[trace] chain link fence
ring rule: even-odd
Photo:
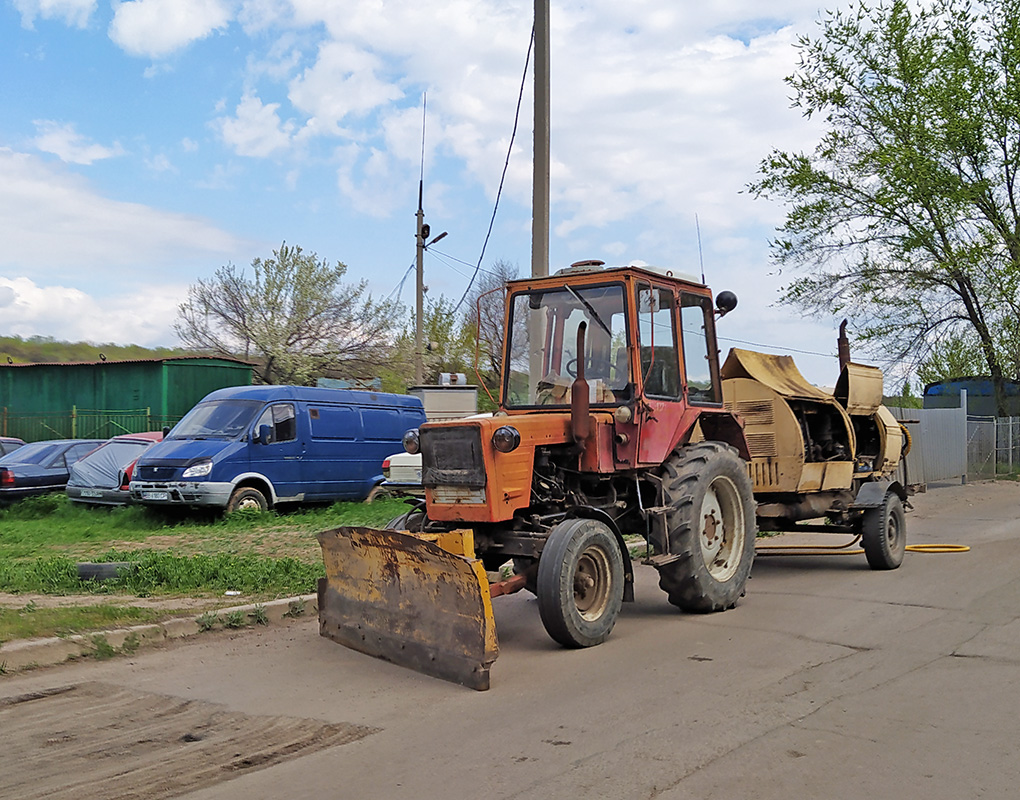
[[[972,479],[990,479],[1009,476],[1016,477],[1020,469],[1020,417],[1001,417],[967,416],[967,435],[968,477]]]

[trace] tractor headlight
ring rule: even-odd
[[[518,431],[513,426],[501,426],[493,433],[492,440],[492,444],[497,451],[504,453],[510,453],[520,445],[521,437]]]
[[[419,432],[417,428],[414,428],[407,431],[403,436],[402,443],[406,452],[410,454],[416,454],[420,452],[420,447]]]
[[[203,477],[209,475],[212,469],[212,460],[204,460],[192,465],[185,470],[182,475],[183,478],[192,478]]]

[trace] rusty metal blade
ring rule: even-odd
[[[358,527],[343,527],[318,533],[327,577],[319,580],[318,593],[320,634],[348,647],[421,672],[480,690],[489,689],[489,669],[498,652],[488,579],[481,562],[451,552],[409,533]]]

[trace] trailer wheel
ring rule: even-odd
[[[861,528],[862,544],[869,566],[874,570],[889,570],[898,568],[901,564],[904,556],[906,541],[905,513],[899,496],[890,491],[886,495],[882,505],[877,508],[864,510]]]
[[[589,519],[572,519],[559,523],[550,533],[539,560],[537,580],[537,592],[540,615],[547,632],[557,642],[566,647],[589,647],[602,643],[610,634],[622,605],[624,585],[624,568],[622,555],[614,533],[605,523]]]
[[[268,511],[268,502],[265,496],[259,490],[249,487],[243,487],[235,490],[231,496],[226,506],[225,510],[228,514],[240,510],[251,510],[263,512]]]
[[[673,507],[667,514],[669,553],[659,567],[660,587],[668,593],[669,602],[685,611],[705,613],[731,609],[743,595],[754,557],[756,532],[755,503],[745,465],[734,448],[720,442],[703,442],[683,448],[664,464],[662,489],[664,504]]]

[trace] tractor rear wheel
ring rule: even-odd
[[[602,643],[609,636],[622,606],[624,587],[624,570],[623,557],[615,535],[605,523],[591,519],[572,519],[559,523],[550,533],[539,560],[536,587],[541,618],[548,633],[555,641],[566,647],[589,647]]]
[[[672,507],[667,516],[669,553],[664,555],[659,566],[660,586],[668,594],[669,602],[685,611],[706,613],[732,608],[744,594],[755,552],[756,520],[752,486],[744,464],[733,447],[717,442],[703,442],[685,447],[673,454],[663,467],[662,478],[663,505]]]
[[[874,570],[889,570],[898,568],[902,562],[905,552],[906,536],[905,515],[901,499],[892,491],[886,493],[883,503],[880,507],[864,511],[861,526],[862,544],[869,566]]]

